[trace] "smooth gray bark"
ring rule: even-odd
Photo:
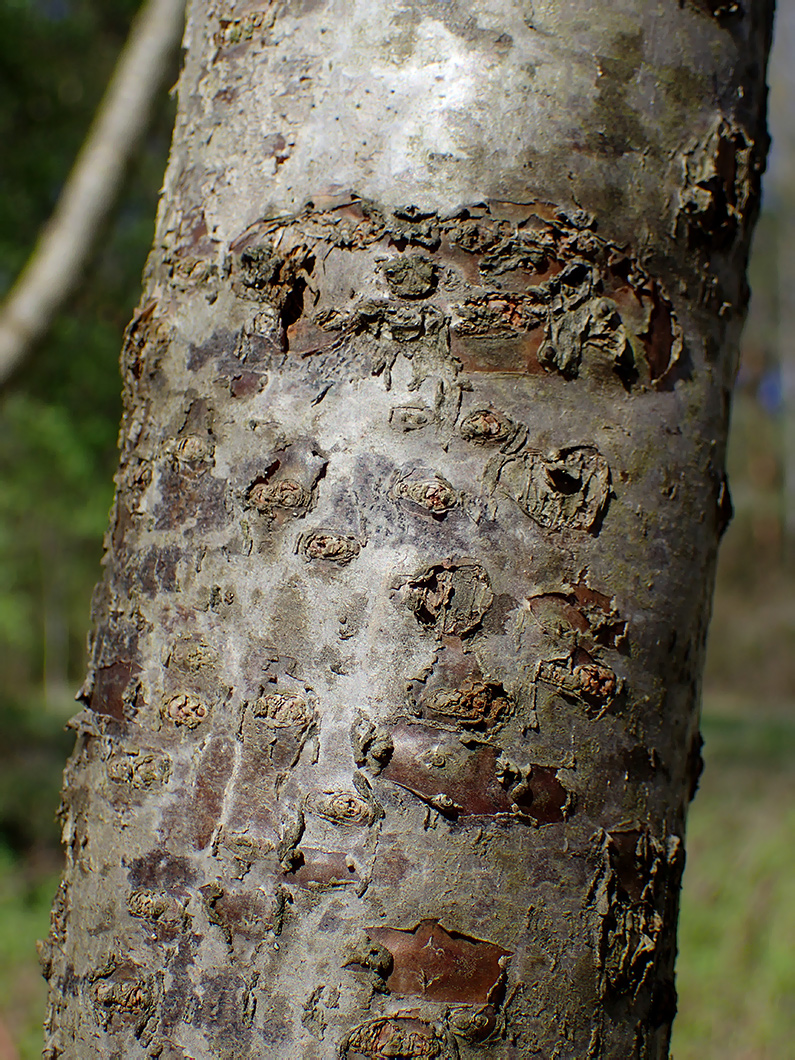
[[[75,753],[67,769],[63,812],[67,865],[43,959],[51,982],[48,1057],[291,1058],[469,1057],[616,1060],[665,1058],[675,1005],[673,961],[685,810],[697,780],[699,684],[717,539],[729,508],[723,472],[727,410],[745,293],[743,271],[766,145],[762,104],[771,5],[544,2],[286,2],[232,9],[196,1],[189,16],[177,128],[142,302],[123,349],[126,397],[118,487]]]

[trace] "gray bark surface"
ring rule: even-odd
[[[392,1057],[653,1060],[666,1057],[675,1003],[673,964],[685,810],[697,782],[699,685],[717,540],[729,509],[723,467],[728,402],[745,294],[743,271],[766,146],[763,112],[770,4],[541,2],[278,2],[234,7],[195,2],[189,15],[177,127],[142,301],[123,348],[126,407],[105,577],[95,596],[91,663],[62,805],[67,864],[42,957],[51,984],[47,1057],[354,1059]]]

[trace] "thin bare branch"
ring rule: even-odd
[[[51,321],[79,278],[97,233],[115,199],[132,152],[147,123],[155,93],[163,78],[169,57],[182,32],[185,0],[147,0],[135,21],[101,105],[52,216],[42,232],[30,259],[0,311],[0,382],[5,380],[31,347],[49,328]]]

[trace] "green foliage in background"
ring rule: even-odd
[[[34,942],[47,933],[49,909],[61,861],[55,817],[64,762],[73,745],[73,734],[64,730],[85,668],[85,641],[91,591],[98,575],[116,462],[116,441],[121,408],[118,360],[122,334],[138,297],[141,271],[151,243],[156,204],[173,122],[173,107],[164,92],[157,118],[129,173],[119,207],[101,235],[89,272],[48,336],[0,391],[0,828],[0,1014],[23,1058],[40,1056],[44,993]],[[4,295],[29,256],[41,227],[50,215],[104,91],[139,0],[0,0],[0,298]]]
[[[0,394],[0,665],[6,678],[0,695],[0,710],[30,698],[30,690],[44,686],[50,699],[77,682],[84,663],[85,626],[91,587],[96,578],[110,502],[120,408],[118,362],[121,335],[137,299],[142,266],[151,241],[156,200],[169,140],[173,109],[164,98],[155,127],[139,153],[120,206],[100,240],[88,277],[49,335]],[[138,4],[135,0],[0,0],[0,291],[1,297],[26,261],[40,228],[49,216],[99,102]]]

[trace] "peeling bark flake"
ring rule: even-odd
[[[542,454],[536,452],[504,459],[497,473],[497,480],[524,512],[545,529],[552,530],[574,529],[598,534],[611,497],[611,477],[607,462],[594,446],[574,446]]]
[[[471,632],[479,625],[494,599],[487,573],[479,563],[469,560],[446,560],[439,564],[432,565],[403,583],[406,602],[421,624],[435,627],[439,633],[459,637]]]
[[[443,1039],[432,1025],[411,1015],[397,1015],[378,1019],[359,1025],[347,1037],[341,1045],[341,1056],[346,1060],[385,1060],[390,1057],[399,1058],[440,1058],[448,1056]]]

